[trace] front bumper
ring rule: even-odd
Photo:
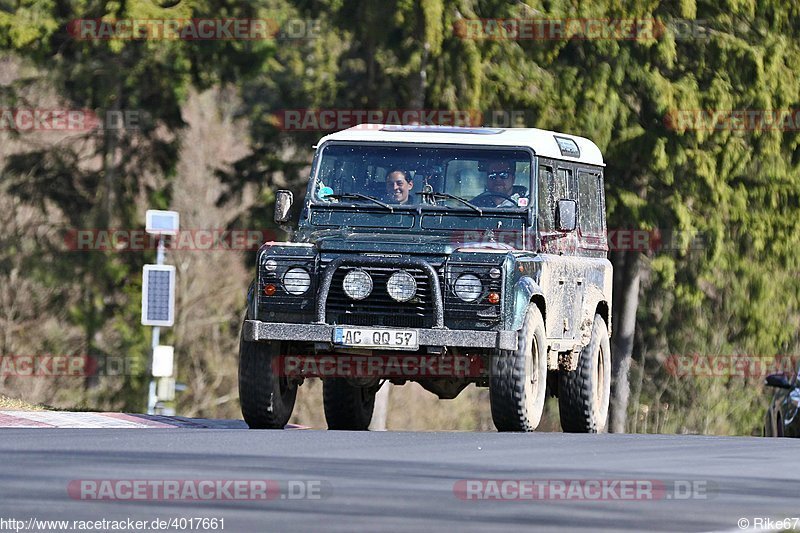
[[[490,348],[506,350],[517,350],[517,334],[513,331],[485,331],[418,328],[419,346],[438,346],[484,348]],[[271,340],[288,341],[297,341],[329,343],[333,349],[333,334],[335,326],[324,324],[304,324],[263,322],[256,320],[245,320],[243,328],[243,336],[246,341],[267,341]]]

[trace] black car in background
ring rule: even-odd
[[[776,389],[766,414],[764,430],[764,437],[800,437],[800,366],[792,378],[783,373],[774,374],[767,376],[765,384]]]

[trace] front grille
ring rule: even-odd
[[[415,328],[432,327],[434,323],[434,315],[430,285],[427,275],[422,269],[405,267],[348,267],[340,267],[334,274],[326,305],[326,319],[329,324],[372,326],[411,327]],[[387,291],[387,282],[392,273],[402,269],[410,273],[417,283],[417,294],[409,302],[398,302],[391,298]],[[373,291],[363,300],[356,301],[347,296],[343,288],[343,278],[353,268],[363,269],[373,278]]]

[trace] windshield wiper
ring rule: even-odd
[[[436,199],[450,199],[455,200],[467,206],[482,215],[483,213],[481,209],[468,201],[462,198],[452,194],[448,193],[429,191],[424,191],[417,193],[420,196],[427,197],[431,197],[435,200]]]
[[[387,209],[393,213],[394,210],[392,206],[381,201],[373,197],[366,195],[358,193],[336,193],[325,195],[325,198],[342,199],[360,199],[370,201],[383,207]]]

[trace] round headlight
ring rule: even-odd
[[[311,284],[311,279],[309,274],[304,268],[295,267],[287,270],[283,277],[283,285],[286,291],[294,295],[300,295],[306,292],[309,288]]]
[[[454,285],[454,292],[459,298],[466,302],[473,302],[477,300],[483,291],[482,283],[478,277],[472,274],[465,274],[458,277]]]
[[[343,281],[343,288],[346,294],[351,298],[355,300],[361,300],[365,298],[371,293],[373,286],[372,279],[368,273],[360,269],[354,269],[346,274]]]
[[[413,276],[406,271],[400,270],[391,275],[387,283],[387,290],[390,296],[395,300],[399,302],[405,302],[413,298],[416,294],[417,284]]]

